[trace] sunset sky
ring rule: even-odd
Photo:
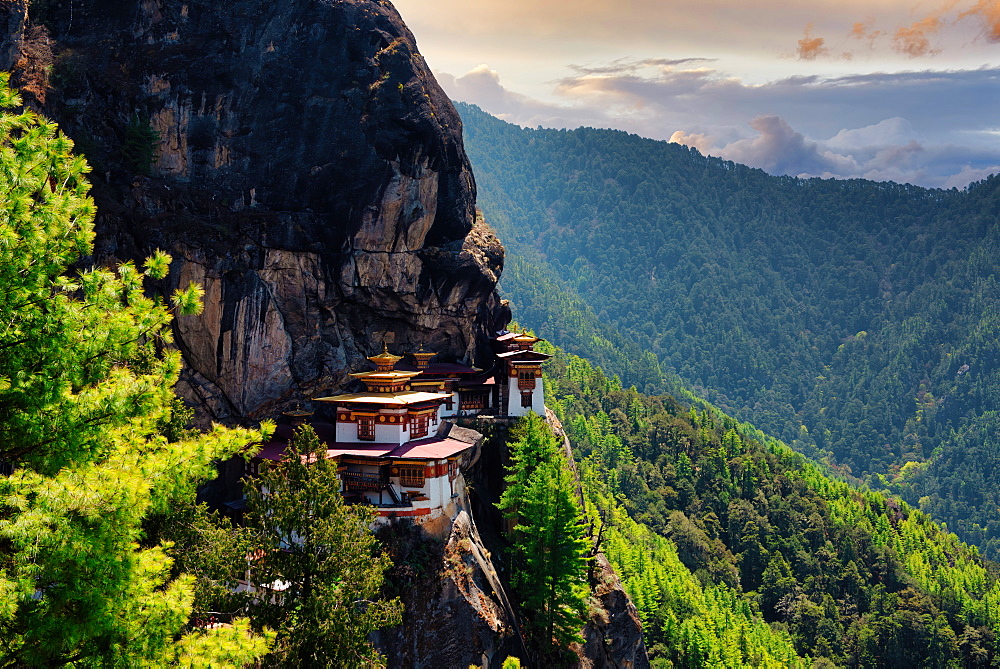
[[[618,128],[656,139],[680,141],[710,154],[759,167],[776,174],[886,179],[937,187],[960,187],[1000,170],[1000,0],[955,0],[943,3],[893,0],[792,0],[749,3],[732,0],[573,0],[393,0],[439,81],[453,99],[472,102],[500,117],[520,125],[554,127],[596,126]]]

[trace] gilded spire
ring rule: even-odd
[[[416,367],[421,370],[426,369],[428,366],[430,359],[434,357],[437,353],[424,350],[423,344],[421,344],[418,350],[411,354],[416,362]]]
[[[367,358],[376,365],[376,371],[383,372],[389,372],[393,371],[396,363],[403,358],[389,353],[385,340],[383,340],[383,350],[380,354]]]

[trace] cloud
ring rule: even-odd
[[[908,56],[912,58],[939,53],[941,49],[932,49],[929,38],[937,34],[944,25],[939,17],[931,15],[906,27],[897,28],[892,37],[892,48],[897,52]]]
[[[882,30],[873,30],[871,21],[865,22],[855,22],[849,34],[849,37],[860,40],[867,40],[869,49],[874,49],[875,42],[884,34]]]
[[[796,130],[785,120],[776,116],[762,116],[752,120],[749,125],[759,134],[755,137],[717,146],[706,136],[675,133],[671,141],[695,147],[704,153],[762,169],[768,173],[801,177],[846,178],[861,178],[913,183],[919,179],[930,179],[922,159],[926,153],[925,147],[913,139],[904,139],[898,144],[888,143],[900,140],[899,136],[883,136],[880,131],[887,128],[894,130],[907,127],[905,120],[889,119],[866,128],[843,129],[831,141],[811,140]],[[932,185],[944,186],[942,180]],[[686,140],[697,139],[698,145]]]
[[[820,37],[812,37],[811,34],[813,28],[813,24],[808,24],[805,30],[804,36],[798,42],[797,57],[802,60],[814,60],[821,55],[828,53],[829,50],[824,46],[825,40]]]
[[[983,31],[988,40],[992,42],[1000,42],[1000,0],[979,0],[976,5],[960,13],[959,18],[976,18],[980,20],[983,25]]]
[[[898,116],[886,119],[875,124],[853,129],[841,129],[836,135],[825,141],[826,146],[839,150],[863,150],[897,144],[907,143],[915,137],[916,133],[911,123],[906,119]]]
[[[973,167],[970,165],[964,165],[960,171],[944,180],[942,184],[942,188],[963,188],[975,181],[980,181],[994,174],[1000,173],[1000,164],[995,164],[985,167]]]
[[[1000,0],[978,0],[973,4],[962,9],[959,0],[946,0],[942,5],[922,18],[905,25],[898,25],[890,29],[874,29],[874,19],[854,23],[848,34],[848,38],[867,41],[869,50],[875,51],[876,45],[888,40],[888,47],[896,53],[911,58],[940,55],[944,48],[932,45],[932,39],[945,36],[946,32],[953,33],[949,48],[968,47],[970,40],[961,38],[960,22],[969,18],[979,23],[981,34],[990,43],[1000,42]],[[806,37],[798,41],[798,52],[801,59],[814,60],[820,56],[830,56],[831,52],[825,45],[824,38],[811,36],[812,26],[811,22],[806,28]],[[849,58],[854,54],[847,52],[842,55]]]
[[[752,165],[776,174],[891,180],[935,187],[959,186],[962,178],[979,179],[1000,163],[1000,132],[994,132],[992,117],[980,111],[1000,107],[1000,68],[959,71],[924,71],[865,74],[837,77],[801,76],[752,85],[708,67],[702,59],[674,59],[669,61],[619,60],[600,66],[570,68],[573,73],[553,83],[564,104],[546,103],[505,89],[495,71],[482,65],[461,76],[438,75],[443,87],[453,98],[473,102],[501,118],[524,126],[569,127],[614,127],[649,137],[695,146],[700,152]]]
[[[575,127],[581,125],[590,125],[602,127],[611,127],[611,122],[597,109],[582,109],[547,103],[509,90],[502,85],[499,74],[486,64],[481,64],[459,77],[443,72],[434,72],[436,78],[451,99],[473,103],[501,119],[524,126],[533,127],[540,124],[550,127]]]
[[[717,155],[732,161],[760,168],[770,173],[797,176],[812,176],[832,174],[851,174],[857,171],[857,165],[850,157],[823,150],[817,142],[807,140],[803,134],[794,130],[788,122],[777,116],[769,115],[755,118],[748,124],[759,134],[755,138],[739,140],[719,149]]]
[[[636,74],[647,68],[660,68],[666,70],[671,70],[679,65],[704,64],[715,62],[715,58],[706,58],[690,57],[677,59],[653,58],[642,59],[620,58],[601,66],[592,66],[570,65],[570,69],[580,75],[599,76],[606,76],[630,74]]]
[[[680,130],[673,132],[667,142],[675,143],[695,148],[704,154],[708,154],[714,150],[713,139],[706,134],[700,133],[689,133]]]

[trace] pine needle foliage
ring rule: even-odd
[[[92,250],[94,206],[88,194],[88,165],[54,123],[21,108],[20,98],[8,88],[8,75],[0,74],[0,456],[14,474],[0,477],[0,666],[159,666],[187,662],[228,666],[247,664],[264,651],[264,638],[248,636],[245,622],[224,631],[188,629],[192,598],[192,577],[171,575],[171,561],[163,544],[141,548],[143,518],[164,511],[179,498],[193,495],[197,483],[214,475],[213,460],[228,457],[261,439],[260,432],[217,428],[170,443],[157,429],[169,414],[181,362],[177,351],[169,351],[171,318],[197,302],[197,288],[179,292],[173,308],[144,294],[144,279],[165,276],[170,256],[156,254],[143,270],[128,262],[115,269],[68,270]]]
[[[274,596],[258,596],[250,606],[255,625],[271,627],[277,631],[277,642],[268,663],[277,666],[302,667],[350,667],[384,665],[384,659],[367,639],[370,632],[401,623],[402,607],[398,599],[387,600],[379,598],[385,572],[391,565],[388,556],[380,552],[371,527],[374,515],[370,507],[344,504],[335,462],[326,458],[326,450],[310,426],[299,427],[281,462],[272,467],[265,465],[258,480],[248,490],[248,524],[258,550],[251,566],[251,579],[263,593],[272,592]]]
[[[587,582],[587,558],[590,546],[584,529],[581,509],[575,495],[575,484],[563,451],[545,421],[532,412],[520,422],[514,432],[515,439],[510,445],[512,462],[506,478],[507,486],[498,506],[515,524],[510,534],[514,564],[513,581],[525,613],[529,635],[541,657],[550,662],[560,661],[560,651],[581,640],[580,631],[586,621],[589,586]]]

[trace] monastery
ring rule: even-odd
[[[541,364],[551,356],[534,350],[539,338],[523,333],[501,332],[496,338],[494,363],[489,371],[452,363],[431,363],[435,354],[422,348],[411,354],[413,364],[401,363],[403,356],[393,355],[384,344],[382,353],[369,358],[375,370],[350,374],[364,384],[365,390],[315,399],[333,408],[334,423],[311,422],[321,441],[327,445],[327,457],[337,460],[342,492],[347,502],[372,504],[380,517],[437,517],[456,514],[455,503],[465,485],[463,470],[482,435],[455,425],[458,417],[484,415],[519,417],[532,411],[545,415]],[[299,410],[286,413],[293,422],[277,426],[274,436],[248,464],[248,474],[256,475],[263,460],[281,460],[295,427],[302,424],[312,412]]]

